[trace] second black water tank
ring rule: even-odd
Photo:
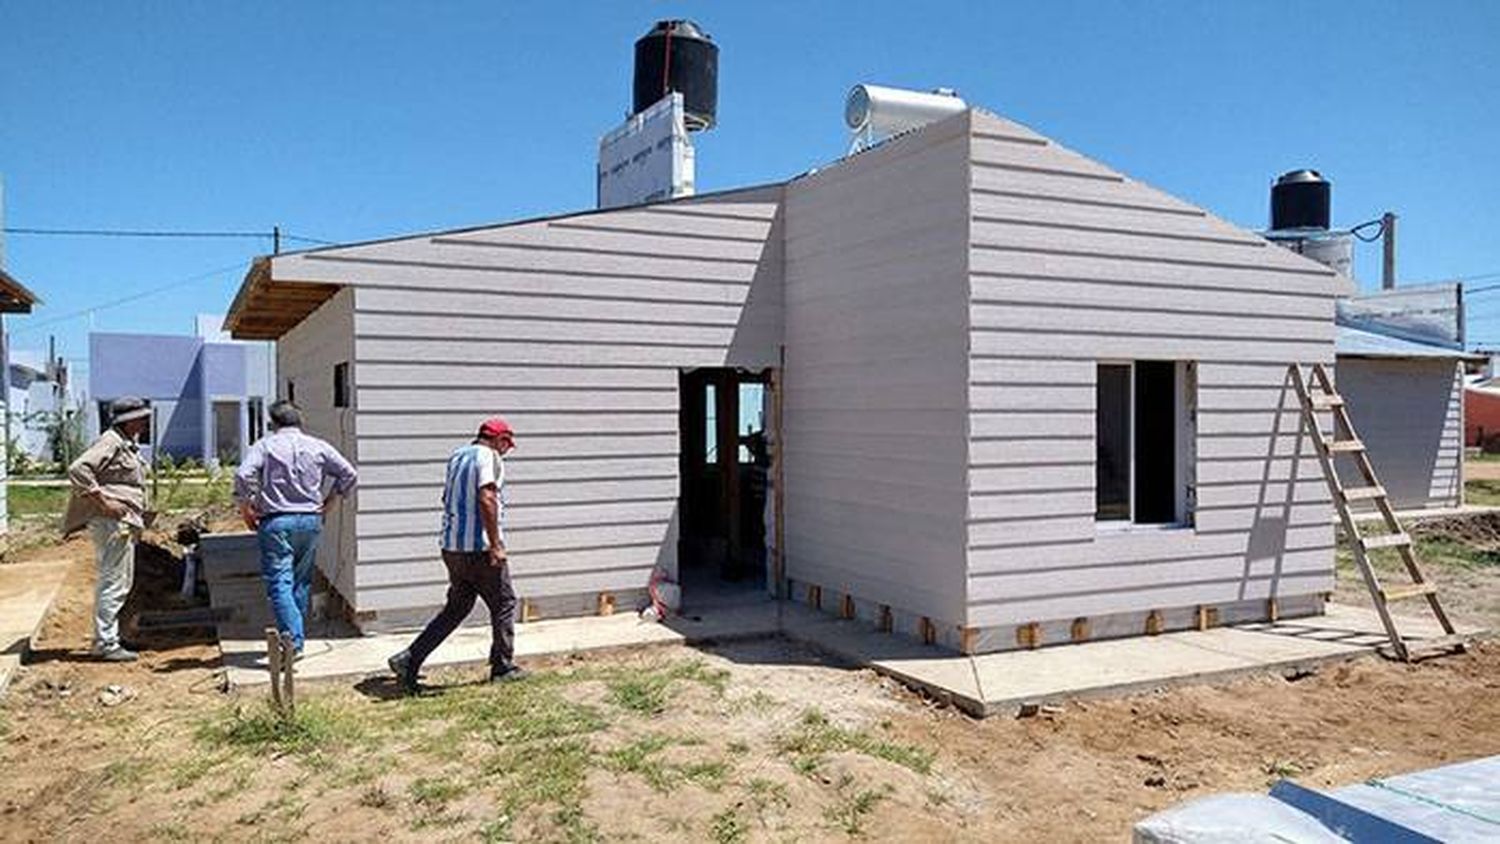
[[[1271,230],[1304,228],[1328,230],[1331,218],[1331,185],[1316,170],[1304,169],[1285,173],[1278,178],[1272,188],[1271,201]]]
[[[716,123],[718,47],[698,25],[689,20],[662,20],[636,42],[632,114],[640,113],[674,90],[683,95],[690,130],[711,128]]]

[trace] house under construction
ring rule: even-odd
[[[485,413],[507,413],[520,442],[509,462],[511,555],[518,592],[538,615],[592,612],[605,600],[631,605],[659,568],[693,589],[721,577],[769,581],[792,596],[970,652],[1191,626],[1209,611],[1220,621],[1318,613],[1334,583],[1332,504],[1287,378],[1289,363],[1335,363],[1335,302],[1353,291],[1346,277],[990,113],[965,108],[791,181],[730,192],[266,257],[254,262],[227,321],[236,338],[277,339],[282,392],[304,406],[310,427],[360,463],[361,489],[332,519],[319,564],[354,617],[367,627],[410,623],[442,603],[446,579],[435,548],[443,460]]]

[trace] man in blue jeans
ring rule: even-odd
[[[299,657],[305,647],[305,617],[309,614],[311,585],[323,514],[333,500],[350,492],[356,483],[356,470],[331,444],[302,432],[300,411],[289,401],[278,401],[268,409],[273,432],[253,445],[235,475],[235,496],[247,527],[257,531],[263,577],[279,631],[290,635]],[[324,483],[331,478],[333,484],[325,496]]]

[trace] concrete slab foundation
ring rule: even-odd
[[[686,644],[781,635],[888,676],[978,717],[1015,713],[1024,705],[1127,693],[1174,685],[1217,681],[1253,671],[1295,669],[1371,655],[1386,641],[1374,611],[1331,603],[1326,614],[1276,622],[1256,622],[1215,628],[981,655],[970,657],[879,631],[869,621],[839,619],[795,604],[760,601],[715,608],[695,618],[676,618],[666,624],[642,622],[634,614],[538,621],[517,626],[517,658],[661,644]],[[365,635],[324,631],[309,638],[306,657],[296,667],[300,679],[352,678],[386,673],[385,659],[411,642],[413,632]],[[254,686],[268,683],[263,635],[244,630],[220,641],[231,685]],[[462,627],[431,658],[427,667],[485,664],[490,636],[486,627]],[[1435,623],[1402,618],[1402,629],[1415,639],[1440,635]]]
[[[1256,622],[1222,627],[973,656],[954,655],[880,634],[858,622],[835,620],[801,608],[786,613],[783,633],[875,670],[957,706],[978,717],[1015,713],[1023,704],[1040,704],[1074,698],[1120,694],[1178,684],[1213,681],[1256,670],[1283,670],[1370,655],[1387,642],[1375,611],[1330,603],[1325,614],[1275,622]],[[1434,620],[1399,619],[1400,628],[1415,640],[1442,635]],[[1479,636],[1482,630],[1462,630]]]
[[[30,649],[31,643],[62,586],[69,566],[66,561],[0,565],[0,695],[4,694],[14,673]]]

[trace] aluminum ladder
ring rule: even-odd
[[[1310,378],[1304,375],[1302,366],[1294,363],[1288,368],[1300,403],[1302,420],[1312,439],[1341,524],[1390,642],[1381,652],[1388,657],[1408,662],[1426,656],[1465,648],[1468,638],[1457,633],[1439,601],[1436,584],[1426,579],[1415,557],[1412,540],[1401,524],[1350,419],[1344,398],[1336,391],[1323,363],[1312,364]],[[1399,631],[1388,609],[1391,602],[1423,597],[1446,635],[1408,643]],[[1381,584],[1367,553],[1378,548],[1396,548],[1413,583],[1391,588]],[[1367,536],[1361,532],[1351,512],[1352,502],[1372,501],[1388,529],[1386,534]],[[1353,458],[1365,485],[1345,488],[1336,473],[1335,458],[1342,456]],[[1333,412],[1334,430],[1327,436],[1320,428],[1317,413],[1326,411]],[[1345,438],[1337,438],[1341,430]]]

